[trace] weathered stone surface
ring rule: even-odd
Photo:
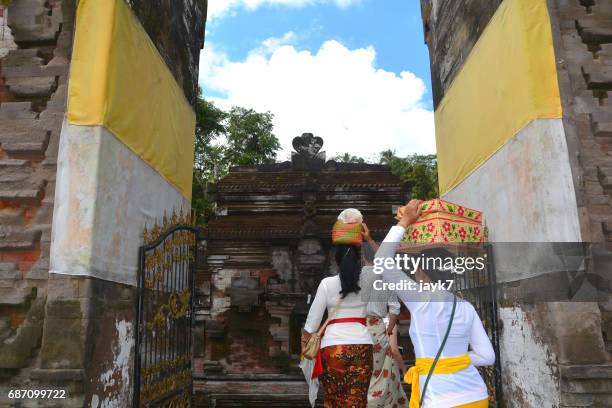
[[[14,337],[4,340],[0,346],[0,369],[13,369],[25,367],[31,357],[32,351],[37,347],[41,337],[44,315],[44,307],[45,303],[44,299],[35,299],[32,303],[24,322],[17,331]]]
[[[6,58],[2,60],[2,64],[3,68],[10,67],[38,66],[42,65],[43,59],[38,56],[38,48],[31,48],[29,49],[20,49],[14,50],[9,53]]]
[[[4,250],[8,249],[13,250],[19,250],[32,249],[37,241],[39,240],[41,234],[40,231],[14,231],[11,229],[0,228],[0,238],[2,238],[0,242],[0,250]]]
[[[8,79],[6,83],[10,91],[16,96],[21,98],[49,96],[52,92],[55,85],[55,77],[27,77],[25,78],[14,78]]]
[[[129,3],[177,81],[182,87],[187,99],[191,104],[195,105],[197,90],[198,67],[200,51],[204,44],[204,30],[207,12],[208,0],[130,0]]]
[[[30,42],[53,41],[60,28],[62,20],[62,1],[52,2],[41,0],[15,0],[11,6],[9,20],[16,42]]]
[[[86,331],[85,318],[81,311],[81,303],[78,301],[56,300],[48,302],[44,323],[44,337],[41,350],[41,368],[47,368],[78,369],[83,368],[85,350],[85,329]]]
[[[31,110],[31,102],[4,102],[0,104],[0,120],[25,119],[35,119],[36,113]]]
[[[598,69],[592,66],[588,67],[583,67],[583,73],[588,89],[595,90],[612,90],[612,67],[597,67]]]
[[[0,263],[0,280],[13,280],[22,278],[22,274],[17,268],[17,264],[13,263]]]
[[[500,0],[421,0],[421,6],[425,37],[430,53],[434,107],[437,107],[469,53],[501,2]]]

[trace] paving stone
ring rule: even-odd
[[[41,97],[50,96],[55,86],[55,77],[31,77],[29,78],[12,78],[7,80],[6,83],[12,94],[18,97],[22,98]]]

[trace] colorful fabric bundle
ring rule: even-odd
[[[404,238],[401,244],[453,243],[481,243],[486,241],[486,228],[483,223],[483,216],[482,212],[443,200],[439,199],[424,201],[421,206],[422,213],[418,220],[408,227]],[[403,208],[398,211],[398,216],[401,216]]]
[[[334,245],[339,245],[343,244],[348,245],[361,245],[363,241],[362,230],[362,223],[345,223],[339,220],[333,225],[332,231],[332,241]]]

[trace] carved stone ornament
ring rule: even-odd
[[[323,139],[320,137],[316,137],[311,133],[303,133],[302,135],[294,138],[292,143],[295,150],[298,153],[309,158],[315,158],[319,152],[323,145]]]

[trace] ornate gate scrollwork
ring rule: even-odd
[[[478,256],[486,255],[486,267],[481,270],[472,270],[467,272],[455,279],[455,286],[459,294],[474,306],[483,322],[484,327],[491,340],[496,356],[495,365],[486,367],[479,367],[488,389],[490,407],[499,407],[503,405],[499,340],[499,328],[496,274],[494,265],[493,248],[491,244],[487,244],[481,249],[475,246],[477,252],[465,255]]]
[[[150,231],[145,225],[143,233],[144,245],[140,247],[139,261],[136,345],[134,407],[190,407],[192,398],[192,362],[191,345],[194,314],[193,304],[194,276],[197,248],[197,231],[190,220],[181,210],[178,216],[174,210],[169,221],[165,214],[162,225],[155,224]]]

